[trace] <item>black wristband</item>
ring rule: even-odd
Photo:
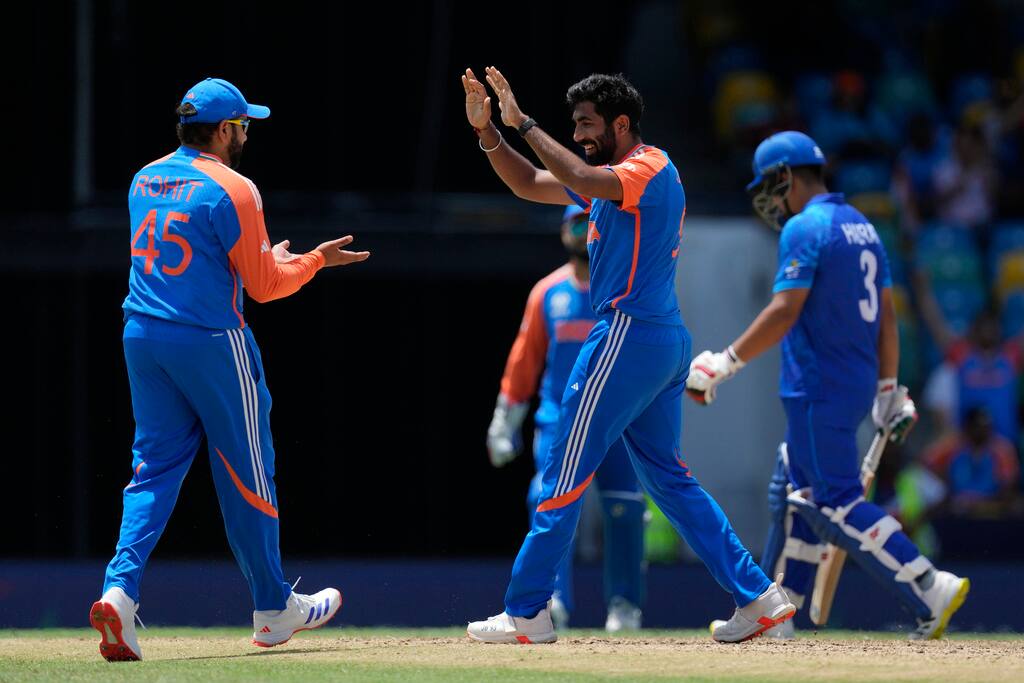
[[[529,130],[537,125],[537,122],[533,118],[529,118],[517,129],[520,136],[524,136]]]

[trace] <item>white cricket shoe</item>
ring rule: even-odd
[[[295,633],[320,627],[330,621],[342,605],[341,592],[333,588],[328,588],[311,595],[305,595],[292,592],[283,610],[253,611],[254,631],[252,641],[254,645],[261,647],[271,647],[286,643]]]
[[[787,621],[768,629],[762,633],[762,637],[766,638],[782,640],[791,640],[796,638],[793,620]],[[713,634],[715,629],[726,624],[726,620],[713,620],[710,625],[709,630]]]
[[[910,640],[933,639],[939,639],[943,634],[953,614],[963,605],[970,588],[970,582],[968,578],[960,578],[949,572],[937,570],[932,587],[923,593],[922,598],[932,611],[932,617],[927,620],[918,619],[918,628],[909,635]]]
[[[549,603],[552,621],[556,630],[563,631],[567,629],[569,625],[570,615],[565,605],[557,595],[553,595]]]
[[[91,606],[89,617],[91,626],[102,634],[99,649],[101,655],[108,661],[135,661],[143,659],[136,635],[135,621],[138,605],[119,587],[114,587],[107,590],[100,599]]]
[[[467,635],[471,640],[487,643],[516,643],[527,644],[554,643],[557,638],[551,616],[550,603],[533,618],[513,617],[504,612],[486,620],[468,623]]]
[[[625,630],[640,630],[642,620],[642,610],[620,596],[612,597],[610,602],[605,626],[605,630],[610,633],[615,633]]]
[[[790,601],[785,591],[780,587],[781,575],[778,580],[770,585],[768,589],[749,604],[736,609],[732,617],[726,622],[713,629],[712,634],[713,639],[719,642],[735,643],[745,641],[761,635],[768,630],[791,619],[796,614],[796,607]]]

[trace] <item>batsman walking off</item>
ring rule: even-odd
[[[856,446],[856,429],[869,411],[876,426],[894,442],[902,441],[917,419],[915,406],[897,380],[899,343],[887,256],[874,226],[838,193],[829,193],[823,181],[824,154],[810,136],[790,130],[765,139],[757,148],[753,163],[754,179],[748,186],[756,210],[769,226],[781,231],[773,299],[734,343],[718,354],[706,351],[694,358],[686,389],[699,403],[712,403],[718,385],[773,345],[782,340],[780,392],[787,418],[787,430],[768,495],[773,518],[761,565],[768,571],[785,571],[784,589],[795,604],[802,606],[814,582],[825,541],[843,549],[917,620],[911,639],[939,638],[969,590],[969,580],[935,569],[901,530],[901,523],[864,497]],[[768,635],[792,637],[791,621]],[[728,623],[713,630],[715,639],[731,637]]]
[[[253,182],[236,172],[251,120],[268,118],[269,108],[247,103],[239,90],[225,80],[208,78],[189,89],[177,109],[180,148],[137,172],[128,193],[131,228],[131,265],[123,341],[136,425],[131,481],[124,490],[122,524],[115,554],[106,571],[102,596],[90,609],[90,622],[101,634],[100,652],[110,662],[142,659],[134,627],[144,567],[172,513],[181,485],[205,433],[211,466],[230,546],[249,584],[253,599],[254,645],[268,647],[286,642],[296,631],[319,627],[333,617],[342,602],[340,592],[332,587],[311,595],[296,594],[283,577],[279,547],[278,503],[274,482],[274,452],[269,423],[271,400],[257,344],[243,316],[243,290],[260,303],[292,295],[322,268],[364,261],[370,253],[344,251],[352,236],[328,241],[302,256],[288,253],[288,240],[271,247],[265,225],[262,198]]]
[[[549,204],[576,204],[590,211],[588,242],[591,267],[591,302],[598,320],[588,336],[570,373],[559,411],[557,432],[542,471],[542,489],[532,526],[517,557],[501,614],[468,625],[467,634],[476,641],[500,643],[548,643],[556,640],[549,607],[557,572],[571,546],[580,511],[580,498],[611,446],[621,439],[645,489],[736,602],[732,641],[746,640],[791,617],[796,611],[780,587],[767,578],[738,540],[722,510],[691,475],[680,450],[683,393],[690,362],[690,337],[682,321],[675,292],[675,274],[685,208],[684,191],[677,171],[664,150],[642,143],[639,124],[644,105],[638,91],[621,76],[591,75],[569,88],[567,99],[575,126],[574,140],[584,148],[586,162],[556,142],[520,110],[508,82],[497,68],[487,67],[485,78],[498,99],[502,122],[523,137],[546,168],[539,169],[509,146],[491,120],[491,100],[483,83],[468,68],[463,77],[468,121],[479,134],[479,145],[500,178],[521,198]]]

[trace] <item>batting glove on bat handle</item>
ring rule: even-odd
[[[691,362],[689,375],[686,384],[686,392],[692,399],[701,404],[708,405],[716,399],[716,389],[719,384],[738,372],[745,364],[731,347],[720,353],[714,353],[708,350],[702,352]]]

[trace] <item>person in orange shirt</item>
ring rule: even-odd
[[[136,425],[131,481],[124,490],[122,524],[115,554],[107,568],[102,595],[89,611],[90,624],[101,633],[100,652],[110,662],[142,659],[134,627],[143,569],[173,510],[181,484],[205,434],[211,456],[211,465],[230,546],[249,584],[255,606],[253,644],[268,647],[286,642],[297,631],[321,626],[334,616],[341,603],[340,591],[331,587],[308,596],[296,593],[283,576],[279,547],[278,505],[274,483],[274,451],[269,422],[271,400],[257,343],[243,316],[243,290],[259,303],[292,295],[322,268],[366,261],[370,253],[345,251],[351,235],[329,241],[302,255],[290,254],[287,240],[271,246],[265,225],[263,199],[252,181],[236,172],[251,120],[269,117],[270,109],[248,103],[237,88],[225,80],[209,78],[190,88],[177,108],[179,149],[138,171],[129,189],[131,263],[123,339]]]

